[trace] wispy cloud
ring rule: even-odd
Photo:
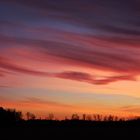
[[[43,58],[42,59],[42,61],[47,61],[44,56],[48,57],[47,56],[62,58],[58,60],[60,61],[62,59],[63,59],[63,63],[66,63],[84,67],[89,67],[97,69],[112,71],[120,72],[127,73],[125,72],[132,73],[139,73],[140,68],[139,59],[139,55],[140,51],[138,47],[132,49],[131,47],[134,45],[133,43],[129,46],[125,45],[126,40],[122,41],[123,44],[117,44],[106,41],[100,39],[75,36],[76,38],[69,36],[71,37],[65,37],[64,38],[66,42],[62,41],[62,37],[59,41],[51,41],[45,40],[31,39],[10,38],[4,42],[6,43],[10,41],[10,43],[13,43],[17,45],[23,44],[30,47],[33,46],[37,51],[41,53],[39,59]]]
[[[45,106],[49,105],[47,106],[61,107],[72,108],[75,106],[71,105],[65,104],[53,101],[49,101],[37,98],[33,97],[29,98],[28,98],[22,101],[20,101],[24,104],[30,104],[43,105],[47,105]]]
[[[69,72],[65,72],[54,74],[56,77],[67,79],[79,81],[84,82],[91,83],[89,84],[103,85],[118,81],[123,80],[137,80],[132,76],[128,75],[124,76],[115,76],[103,78],[100,79],[96,78],[96,76],[91,75],[87,73],[78,72],[70,71]]]
[[[131,105],[129,106],[125,106],[120,109],[124,111],[126,112],[135,113],[140,113],[140,105]]]
[[[65,79],[73,80],[82,82],[86,82],[92,84],[99,84],[97,85],[105,84],[109,84],[109,83],[118,81],[123,80],[136,80],[132,74],[132,76],[130,75],[126,75],[116,76],[108,77],[100,79],[97,79],[95,75],[92,75],[88,73],[73,71],[66,71],[57,73],[53,72],[55,73],[48,72],[38,71],[26,68],[26,67],[19,66],[11,63],[10,62],[5,60],[2,57],[0,63],[0,64],[3,69],[4,67],[4,69],[13,71],[25,74],[33,75],[38,76],[44,76],[60,78]]]

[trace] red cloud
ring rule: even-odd
[[[87,73],[77,72],[70,71],[68,72],[64,72],[55,74],[56,77],[67,79],[74,80],[78,81],[85,82],[92,84],[103,85],[118,81],[123,80],[136,80],[136,79],[135,77],[130,75],[116,76],[109,77],[100,79],[98,79],[94,76]]]
[[[17,65],[13,64],[7,60],[6,60],[1,57],[0,62],[0,64],[1,68],[12,71],[19,72],[25,74],[40,76],[44,76],[60,78],[65,79],[73,80],[77,81],[86,82],[92,84],[103,85],[118,81],[123,80],[136,80],[134,76],[133,75],[129,75],[115,76],[99,79],[98,79],[94,76],[88,73],[72,71],[66,71],[58,73],[53,73],[38,71],[33,70],[29,69],[28,69],[25,67],[24,67]]]

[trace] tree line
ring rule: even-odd
[[[72,120],[79,121],[77,120],[90,121],[116,121],[114,122],[119,121],[136,120],[140,120],[140,116],[131,118],[130,119],[122,118],[117,117],[119,116],[108,115],[104,116],[106,115],[95,114],[91,115],[83,114],[81,118],[80,117],[78,114],[72,114],[71,118],[69,119],[66,116],[64,120],[68,121],[68,120]],[[23,115],[21,111],[17,111],[14,109],[5,109],[2,107],[0,107],[0,121],[1,123],[4,122],[10,123],[19,121],[24,120],[25,120],[25,118],[23,118]],[[26,120],[38,120],[36,116],[34,116],[36,115],[30,112],[27,112],[26,114]],[[56,120],[54,114],[50,113],[50,115],[49,113],[45,120]],[[40,119],[41,121],[41,118]]]

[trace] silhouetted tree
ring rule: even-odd
[[[52,113],[51,112],[48,116],[48,120],[53,120],[54,118],[54,114]]]
[[[119,119],[116,115],[114,118],[114,121],[119,121]]]
[[[68,120],[67,116],[65,116],[65,120]]]
[[[86,118],[86,120],[91,121],[92,120],[92,116],[91,115],[87,115]]]
[[[86,114],[83,114],[83,119],[85,122],[86,118]]]
[[[36,116],[32,113],[28,112],[26,113],[27,119],[28,120],[35,120]]]
[[[73,114],[71,118],[71,120],[79,120],[79,118],[78,114]]]
[[[113,121],[114,119],[115,118],[111,115],[109,115],[108,120],[109,121]]]
[[[104,116],[103,119],[103,121],[108,121],[108,116]]]
[[[93,120],[96,121],[102,121],[102,115],[98,114],[94,114],[93,116]]]
[[[3,123],[10,123],[22,120],[22,112],[17,111],[14,109],[5,109],[1,107],[0,108],[0,122]]]

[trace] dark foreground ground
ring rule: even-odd
[[[25,121],[27,122],[22,121],[24,122],[19,122],[15,124],[9,125],[0,125],[0,140],[33,140],[49,140],[54,139],[58,140],[65,139],[65,140],[70,139],[76,139],[78,140],[83,139],[88,140],[88,139],[92,140],[105,139],[110,139],[114,140],[115,139],[119,140],[122,139],[126,139],[139,140],[140,138],[140,121],[120,122],[98,122],[78,121],[61,121],[63,122],[55,121]]]

